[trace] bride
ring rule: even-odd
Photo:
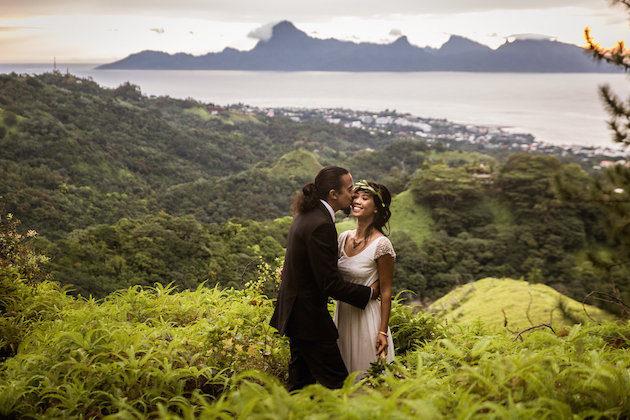
[[[356,183],[350,215],[357,218],[357,229],[341,233],[338,239],[339,253],[338,268],[344,280],[368,286],[377,281],[380,282],[381,300],[370,300],[364,311],[340,301],[337,302],[334,319],[339,332],[338,345],[344,362],[349,372],[361,370],[363,376],[370,366],[379,357],[385,358],[388,363],[394,360],[393,343],[388,325],[391,309],[392,287],[395,253],[391,242],[382,231],[390,217],[391,195],[385,186],[363,180]]]

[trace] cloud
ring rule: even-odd
[[[627,21],[627,17],[626,16],[618,15],[613,15],[615,16],[610,16],[606,18],[605,23],[611,25],[615,25],[622,24]]]
[[[149,29],[149,30],[158,34],[162,34],[166,31],[162,28],[153,28]]]
[[[524,33],[522,34],[513,34],[505,37],[505,39],[511,42],[517,40],[556,40],[557,38],[558,37],[540,34],[528,33]]]
[[[394,29],[396,28],[392,29],[391,29],[389,33],[390,36],[399,37],[403,35],[402,31],[399,29]]]
[[[267,41],[271,38],[273,26],[279,22],[270,22],[251,31],[247,35],[248,38],[256,39],[258,40]]]
[[[16,32],[24,30],[40,29],[41,28],[34,27],[14,26],[0,26],[0,32]]]

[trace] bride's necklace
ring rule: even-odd
[[[356,239],[356,236],[355,236],[351,238],[352,240],[352,248],[355,249],[357,248],[366,241],[366,239],[368,238],[364,237],[359,240]]]

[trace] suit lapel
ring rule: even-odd
[[[330,223],[334,224],[334,220],[332,220],[331,215],[329,211],[324,204],[320,201],[318,203],[318,207],[320,211],[322,211],[325,215],[327,219]]]

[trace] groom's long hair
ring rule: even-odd
[[[306,184],[301,191],[297,192],[292,201],[291,210],[294,215],[307,212],[317,206],[320,199],[326,201],[330,190],[340,191],[341,187],[341,177],[349,172],[347,169],[335,166],[329,166],[320,170],[314,181]]]

